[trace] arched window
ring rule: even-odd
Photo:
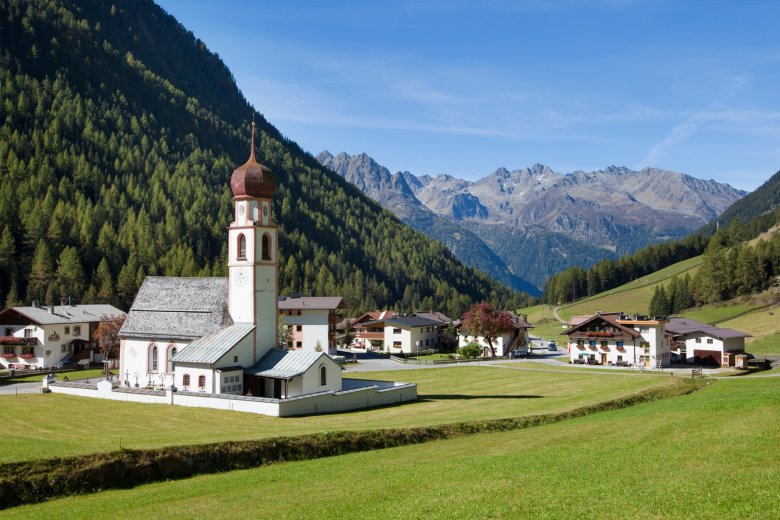
[[[238,259],[246,259],[246,250],[247,249],[246,242],[246,238],[244,234],[239,234],[238,239]]]
[[[325,386],[327,383],[326,367],[321,365],[320,370],[321,386]]]
[[[264,234],[262,238],[262,260],[271,260],[270,247],[270,239],[268,234]]]
[[[156,372],[158,369],[158,347],[152,342],[149,349],[149,372]]]
[[[198,385],[200,389],[205,389],[206,383],[206,379],[205,375],[200,375],[198,379]]]
[[[189,374],[185,374],[184,373],[182,382],[184,387],[186,388],[190,386],[190,376]]]
[[[177,347],[172,344],[168,346],[167,359],[167,373],[173,373],[174,369],[172,359],[177,353]]]

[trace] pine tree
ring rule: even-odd
[[[29,301],[37,301],[42,302],[46,301],[46,293],[53,276],[53,265],[48,246],[44,240],[40,240],[37,245],[33,258],[30,274],[28,278],[29,282],[28,284],[27,297]]]
[[[114,290],[112,278],[109,266],[106,259],[102,258],[96,272],[95,281],[97,285],[96,303],[109,303],[113,301],[114,295]]]
[[[73,247],[66,247],[62,252],[58,261],[57,278],[59,285],[59,293],[64,297],[69,297],[79,302],[84,290],[84,272],[80,262],[77,250]]]

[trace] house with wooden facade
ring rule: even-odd
[[[105,304],[83,305],[69,304],[64,301],[58,306],[40,306],[35,303],[31,306],[9,307],[0,312],[0,367],[21,369],[30,368],[48,368],[70,362],[87,361],[96,361],[97,347],[96,343],[91,337],[104,317],[122,317],[125,313],[113,306]]]
[[[643,316],[630,317],[619,313],[598,313],[587,318],[577,320],[577,323],[563,333],[569,337],[568,346],[570,362],[632,366],[636,365],[651,368],[668,366],[671,362],[671,354],[665,331],[668,319]]]

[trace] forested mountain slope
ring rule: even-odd
[[[248,158],[249,122],[255,113],[259,129],[259,159],[277,173],[275,208],[281,239],[280,291],[344,295],[354,309],[391,305],[401,310],[435,307],[456,316],[472,301],[490,299],[499,307],[516,308],[522,295],[461,264],[444,246],[405,226],[348,183],[325,169],[250,108],[221,59],[153,2],[98,2],[63,0],[0,0],[0,93],[0,298],[11,303],[71,296],[80,301],[108,301],[126,308],[145,275],[202,276],[225,275],[226,229],[233,206],[228,184],[232,170]]]

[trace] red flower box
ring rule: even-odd
[[[22,354],[18,356],[18,357],[22,359],[31,359],[35,358],[35,355],[33,354]]]
[[[11,359],[16,357],[16,354],[14,353],[2,353],[1,355],[0,353],[0,358],[7,359]]]

